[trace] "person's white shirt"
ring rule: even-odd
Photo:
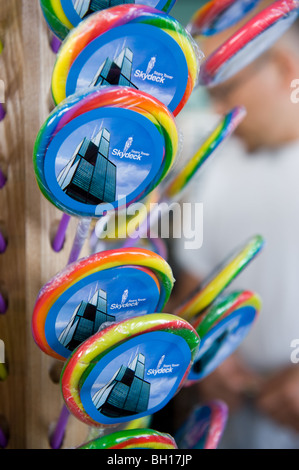
[[[198,250],[186,250],[183,241],[175,240],[176,261],[181,268],[200,278],[207,276],[214,268],[252,236],[258,234],[264,237],[265,245],[261,253],[229,286],[228,291],[243,289],[254,291],[261,296],[263,306],[257,321],[238,350],[246,362],[258,372],[268,374],[282,367],[291,365],[292,341],[299,337],[299,160],[299,141],[281,147],[274,150],[261,150],[253,154],[247,154],[240,142],[231,138],[192,186],[184,201],[203,203],[203,246]],[[259,446],[270,448],[299,447],[299,436],[277,426],[265,417],[259,416],[250,409],[244,409],[236,420],[229,423],[230,432],[224,434],[224,443],[226,437],[234,439],[236,447],[260,448]],[[239,434],[240,426],[247,426],[246,430]],[[227,445],[232,445],[229,438]],[[243,437],[245,441],[237,441]]]

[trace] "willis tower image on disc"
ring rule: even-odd
[[[62,358],[67,358],[79,346],[102,329],[130,318],[145,316],[154,311],[165,301],[164,285],[154,271],[144,266],[123,265],[119,266],[110,265],[105,269],[101,268],[101,261],[97,262],[87,258],[86,262],[91,273],[84,273],[82,278],[80,274],[77,281],[71,284],[62,291],[58,289],[59,293],[54,303],[48,308],[38,307],[35,313],[34,328],[41,326],[41,333],[44,338],[43,345],[50,354],[58,355]],[[48,286],[43,289],[44,297],[48,295],[48,291],[57,286],[57,275]],[[68,271],[69,276],[75,275],[78,269],[82,273],[81,269],[83,261],[77,265],[75,263]],[[42,315],[44,326],[36,319],[36,315]],[[39,332],[35,332],[35,339],[39,336]],[[117,252],[113,250],[112,255],[117,256]],[[58,276],[62,280],[61,272]]]
[[[140,352],[128,366],[122,365],[109,382],[92,397],[93,402],[97,410],[105,416],[112,418],[119,418],[145,412],[147,411],[149,402],[151,384],[144,379],[145,373],[145,356]]]
[[[102,289],[99,289],[88,302],[82,300],[81,302],[75,310],[69,322],[62,332],[59,337],[59,342],[66,348],[71,351],[72,351],[89,337],[96,333],[103,324],[107,322],[113,322],[116,320],[115,316],[109,315],[107,312],[107,292]]]
[[[103,62],[92,81],[91,86],[98,86],[102,85],[106,86],[113,85],[125,86],[133,88],[138,90],[138,88],[131,80],[133,61],[133,53],[131,49],[127,47],[124,47],[120,54],[114,59],[112,59],[109,57]]]
[[[59,207],[69,214],[85,217],[99,217],[107,211],[125,207],[133,201],[141,199],[152,190],[152,186],[160,175],[164,152],[163,137],[155,125],[146,117],[130,109],[111,107],[107,106],[88,111],[82,115],[76,117],[62,127],[52,140],[47,150],[44,167],[46,183],[55,200]],[[94,92],[99,94],[99,89]]]
[[[122,423],[152,415],[164,407],[182,387],[187,377],[199,346],[200,340],[198,335],[189,323],[173,315],[156,313],[140,317],[136,317],[113,324],[101,330],[78,347],[67,360],[61,375],[61,387],[65,403],[70,411],[81,421],[96,427],[108,426]]]
[[[94,139],[84,138],[79,145],[70,161],[61,171],[58,177],[58,183],[64,193],[79,202],[95,205],[103,203],[109,203],[115,201],[116,197],[116,182],[117,170],[116,165],[109,160],[110,132],[104,128],[98,133]]]

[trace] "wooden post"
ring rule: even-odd
[[[65,245],[61,253],[55,253],[51,246],[51,239],[54,235],[62,214],[42,196],[36,183],[32,161],[33,147],[38,131],[50,112],[49,102],[51,75],[56,56],[50,46],[51,37],[43,16],[38,0],[11,0],[0,2],[0,37],[4,45],[0,61],[0,79],[5,83],[5,102],[6,116],[0,123],[0,167],[7,177],[7,182],[0,192],[0,229],[7,241],[7,250],[0,255],[0,292],[7,301],[8,307],[6,314],[0,316],[0,339],[4,341],[6,360],[9,370],[8,378],[0,383],[0,426],[3,419],[7,424],[9,431],[8,449],[49,449],[49,435],[59,416],[63,402],[58,379],[61,365],[41,352],[34,342],[31,332],[31,317],[37,295],[41,287],[66,265],[77,225],[77,220],[71,220]],[[62,448],[73,448],[85,442],[89,429],[71,416],[64,443]]]

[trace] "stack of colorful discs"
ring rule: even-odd
[[[113,6],[131,3],[134,4],[145,4],[167,13],[171,10],[176,1],[177,0],[106,0],[102,1],[94,0],[40,0],[40,4],[45,18],[50,28],[59,39],[63,40],[71,30],[75,27],[84,19],[95,12],[109,8]]]
[[[250,291],[236,291],[219,297],[219,298],[211,307],[194,319],[192,324],[200,336],[202,338],[224,318],[239,308],[250,307],[254,308],[258,313],[261,308],[261,300],[258,295]]]
[[[209,36],[219,33],[225,30],[238,22],[252,10],[261,0],[210,0],[199,9],[193,16],[187,28],[191,35],[196,36],[200,35]]]
[[[250,331],[258,316],[261,308],[261,301],[258,295],[248,291],[233,292],[217,302],[203,315],[199,317],[193,326],[201,338],[201,343],[195,360],[190,371],[188,378],[187,385],[189,385],[204,378],[216,369],[227,358],[238,348]]]
[[[78,449],[90,450],[103,449],[116,449],[120,450],[131,449],[168,449],[166,450],[178,449],[175,440],[170,435],[149,429],[141,429],[139,430],[133,430],[113,433],[109,435],[92,441],[83,445]]]
[[[129,205],[146,197],[165,177],[172,167],[177,155],[179,140],[174,117],[162,103],[146,93],[129,88],[116,86],[89,90],[85,93],[70,97],[53,111],[42,127],[36,140],[34,151],[34,168],[39,188],[48,200],[61,210],[70,215],[85,217],[100,217],[110,211],[122,209]]]
[[[112,426],[155,413],[165,406],[182,387],[188,375],[199,345],[199,338],[196,332],[189,323],[175,316],[167,314],[153,314],[130,319],[107,327],[88,339],[75,350],[65,364],[61,377],[61,386],[65,403],[70,412],[81,421],[93,427],[103,427]]]
[[[201,68],[199,80],[201,84],[210,87],[216,86],[229,79],[251,63],[269,49],[293,24],[298,17],[299,7],[299,0],[278,0],[258,13],[233,34],[217,49],[206,59]]]
[[[207,449],[205,450],[217,449],[225,428],[228,416],[228,407],[223,401],[212,401],[202,406],[198,407],[192,412],[190,416],[177,432],[175,435],[176,442],[179,449]]]
[[[116,85],[129,87],[147,92],[164,103],[175,116],[180,112],[187,102],[198,80],[199,68],[201,54],[193,39],[177,20],[148,6],[130,4],[118,6],[93,14],[73,29],[64,42],[58,53],[52,76],[52,92],[54,101],[57,105],[67,97],[87,88]]]
[[[253,237],[237,250],[215,269],[185,301],[176,309],[175,313],[185,319],[191,321],[195,316],[199,315],[213,303],[223,291],[255,258],[260,252],[264,245],[264,238],[258,235]]]
[[[33,337],[40,349],[50,356],[63,360],[71,355],[72,351],[89,337],[108,324],[122,321],[129,318],[140,316],[162,310],[169,298],[173,287],[174,281],[171,268],[165,260],[158,255],[147,250],[133,249],[113,250],[95,254],[70,265],[47,283],[41,290],[37,298],[33,313],[32,324]]]

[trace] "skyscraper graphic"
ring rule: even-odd
[[[105,9],[111,7],[124,4],[134,4],[136,0],[75,0],[74,7],[78,14],[82,19],[91,14],[97,11]]]
[[[61,188],[67,195],[80,202],[95,205],[103,203],[113,203],[116,199],[116,174],[117,172],[116,165],[109,160],[110,132],[106,129],[102,129],[93,140],[85,138],[80,143],[73,156],[60,173],[57,180]]]
[[[133,60],[133,53],[129,47],[125,47],[116,59],[112,60],[109,56],[105,61],[100,67],[92,81],[90,86],[110,85],[114,85],[125,86],[133,88],[138,89],[131,81],[132,70]]]
[[[107,295],[105,291],[100,288],[88,302],[82,301],[75,310],[68,324],[59,337],[59,342],[66,348],[72,351],[84,341],[97,332],[102,324],[106,322],[115,322],[115,317],[107,314]]]
[[[92,399],[95,406],[103,415],[113,418],[119,418],[141,413],[147,411],[150,394],[150,383],[144,380],[145,364],[145,358],[143,354],[139,353],[128,367],[122,366],[107,385],[97,392]]]

